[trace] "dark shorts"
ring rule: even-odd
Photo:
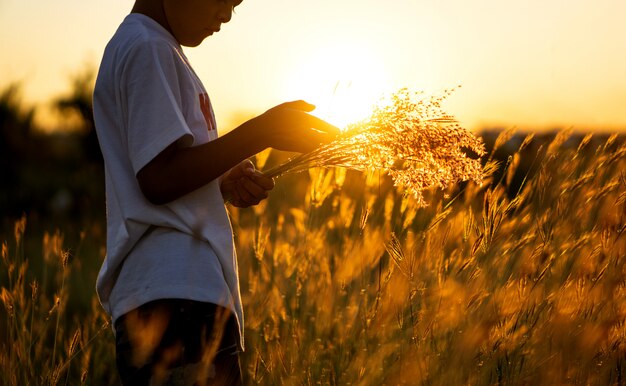
[[[236,319],[228,309],[214,304],[178,299],[164,299],[147,303],[121,317],[115,322],[116,338],[116,363],[123,385],[242,385],[242,374],[239,361],[239,351],[238,347],[239,333]]]

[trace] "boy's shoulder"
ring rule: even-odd
[[[137,62],[140,67],[156,60],[155,58],[169,58],[181,56],[181,51],[180,46],[170,33],[155,21],[147,16],[136,13],[132,13],[127,15],[107,44],[104,51],[101,66],[106,68],[117,69],[125,68],[129,61]]]
[[[130,13],[123,21],[120,25],[109,43],[109,46],[124,46],[128,48],[136,46],[154,45],[158,46],[163,45],[168,45],[176,47],[178,45],[174,38],[160,25],[155,21],[147,16],[136,13]]]

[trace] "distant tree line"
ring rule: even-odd
[[[498,161],[500,166],[495,172],[492,179],[493,184],[504,184],[510,197],[517,195],[523,187],[525,182],[535,174],[546,156],[549,146],[556,138],[558,134],[565,131],[561,129],[555,129],[548,131],[533,132],[525,131],[517,131],[513,129],[493,128],[483,130],[480,134],[487,150],[488,158]],[[614,151],[626,142],[626,135],[622,133],[615,133],[590,130],[589,132],[573,131],[561,145],[561,149],[576,149],[581,148],[582,154],[592,154],[600,148],[605,146],[611,137],[615,136],[606,150]],[[497,145],[499,136],[508,138],[504,143]],[[516,164],[514,168],[515,172],[509,175],[509,166],[514,163]],[[519,150],[523,144],[523,150]]]
[[[72,114],[78,117],[79,127],[71,132],[63,131],[45,133],[37,127],[34,119],[35,107],[26,107],[22,101],[20,84],[13,83],[0,92],[0,212],[4,221],[20,216],[24,213],[32,213],[61,220],[78,216],[82,217],[102,216],[104,212],[104,197],[103,164],[95,130],[92,109],[92,92],[95,72],[91,69],[87,69],[73,76],[70,92],[53,101],[54,108],[65,114]]]

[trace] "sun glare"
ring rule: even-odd
[[[349,124],[363,119],[371,114],[373,107],[387,89],[387,75],[384,67],[380,60],[366,47],[355,44],[341,44],[337,43],[312,51],[298,68],[289,82],[289,94],[299,95],[317,106],[314,114],[341,128]]]
[[[344,128],[351,123],[364,119],[370,115],[372,111],[372,107],[380,97],[380,92],[374,88],[370,88],[368,83],[350,80],[336,82],[331,95],[326,103],[319,112],[320,116],[339,127]]]

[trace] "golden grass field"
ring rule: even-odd
[[[480,186],[470,183],[450,192],[425,192],[428,208],[419,208],[394,188],[386,176],[321,169],[281,178],[270,199],[252,209],[231,209],[240,265],[246,324],[246,350],[241,359],[248,384],[277,385],[626,385],[626,145],[614,136],[601,142],[590,136],[571,146],[567,133],[560,133],[552,142],[531,151],[530,137],[504,162],[497,164],[487,155],[487,172],[494,173]],[[97,385],[116,384],[113,335],[93,289],[97,271],[104,255],[103,223],[85,224],[78,228],[58,229],[32,226],[25,216],[2,234],[0,329],[0,384],[5,385]],[[513,178],[530,165],[536,171],[524,179],[521,189],[512,189]],[[500,135],[491,154],[510,140],[510,131]]]

